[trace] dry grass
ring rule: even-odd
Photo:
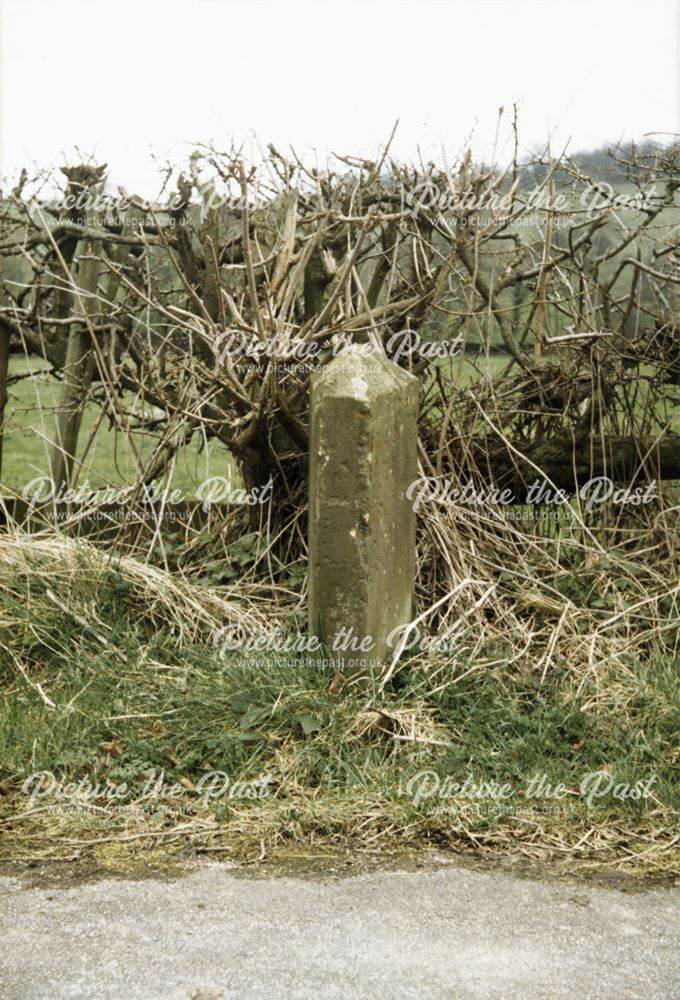
[[[324,669],[312,662],[233,656],[224,660],[210,643],[211,630],[230,621],[252,636],[274,622],[288,624],[298,605],[236,588],[203,588],[167,572],[65,537],[9,532],[0,542],[0,631],[3,692],[0,728],[2,858],[6,859],[98,859],[108,849],[169,858],[204,853],[247,860],[351,851],[371,856],[433,847],[546,862],[571,869],[666,873],[680,872],[677,782],[679,689],[677,659],[658,645],[658,622],[639,633],[633,661],[603,654],[615,648],[616,633],[601,628],[601,612],[564,603],[569,615],[537,602],[522,605],[500,581],[482,604],[465,613],[495,580],[486,563],[450,560],[454,572],[479,573],[420,624],[429,637],[458,620],[456,654],[402,655],[390,675],[375,676],[368,688],[338,687]],[[423,769],[460,780],[469,773],[479,782],[508,781],[517,787],[540,771],[571,789],[561,802],[515,799],[509,806],[463,796],[414,802],[407,785]],[[68,802],[49,796],[31,803],[20,787],[28,775],[45,768],[66,782],[86,778],[112,788],[126,781],[131,793],[120,804],[100,795]],[[602,769],[631,784],[655,773],[654,797],[641,803],[605,799],[590,809],[577,792],[581,776]],[[270,777],[270,794],[253,802],[242,798],[203,801],[196,790],[201,774],[218,769],[241,781]],[[148,772],[162,772],[182,793],[157,800],[142,793]],[[624,624],[632,636],[634,608]]]

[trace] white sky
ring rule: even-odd
[[[569,140],[572,151],[651,132],[680,132],[678,4],[675,0],[375,0],[323,4],[321,0],[142,0],[105,3],[100,0],[0,0],[0,174],[10,174],[23,165],[75,162],[74,146],[109,163],[111,181],[148,196],[155,192],[157,173],[150,152],[186,159],[194,142],[214,140],[223,149],[233,140],[291,146],[306,156],[334,151],[369,155],[386,139],[397,116],[401,120],[393,150],[400,157],[455,155],[471,134],[476,154],[491,157],[499,109],[520,101],[520,139],[525,149],[551,141],[555,150]],[[497,156],[509,152],[507,120]]]

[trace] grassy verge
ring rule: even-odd
[[[672,873],[679,870],[680,663],[669,652],[622,673],[619,662],[587,682],[565,663],[541,676],[520,659],[483,671],[455,655],[408,659],[382,692],[377,681],[361,688],[343,683],[332,668],[303,657],[271,658],[231,649],[225,655],[209,641],[215,627],[226,620],[237,621],[245,635],[284,618],[291,609],[257,606],[235,593],[193,590],[160,573],[136,572],[134,562],[88,564],[87,551],[54,542],[14,547],[4,541],[0,609],[0,859],[110,857],[123,850],[247,858],[350,850],[372,853],[433,846],[550,860],[574,867]],[[44,770],[56,779],[34,777]]]

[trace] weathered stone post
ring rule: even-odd
[[[392,629],[412,621],[415,568],[415,514],[405,492],[417,476],[417,436],[418,380],[379,353],[368,353],[366,344],[351,346],[312,378],[311,391],[309,497],[309,621],[311,633],[322,641],[329,656],[342,662],[346,673],[367,672],[372,662],[384,661],[388,653],[387,638]]]

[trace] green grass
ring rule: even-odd
[[[482,843],[503,851],[597,866],[618,863],[631,870],[664,871],[679,863],[673,840],[679,831],[680,661],[668,653],[622,677],[620,668],[598,679],[608,696],[593,706],[594,685],[579,686],[568,665],[553,669],[542,681],[521,663],[480,673],[453,655],[444,666],[434,691],[428,681],[433,664],[407,663],[388,688],[332,685],[333,671],[309,658],[269,658],[235,651],[223,659],[209,641],[179,643],[170,628],[161,629],[113,572],[83,595],[60,588],[62,607],[49,605],[45,581],[36,572],[1,595],[0,616],[14,625],[0,634],[0,778],[6,793],[2,812],[18,819],[4,847],[5,857],[64,854],[75,835],[94,850],[102,837],[124,839],[130,831],[166,835],[183,822],[199,825],[187,842],[198,850],[218,848],[249,856],[265,843],[269,851],[447,845],[458,849]],[[103,791],[84,806],[48,797],[30,803],[20,787],[31,774],[45,770],[64,782],[86,781],[103,789],[126,784],[125,803],[113,806]],[[625,800],[606,793],[589,804],[579,784],[595,771],[610,774],[615,785],[652,781],[650,798]],[[231,784],[267,780],[267,796],[204,799],[200,778],[217,770],[229,776]],[[177,788],[173,796],[141,799],[151,776]],[[564,785],[562,797],[526,797],[530,781],[542,778],[542,787]],[[417,788],[444,788],[469,779],[467,794],[413,796]],[[88,628],[70,608],[87,599],[98,614]],[[513,795],[504,801],[479,793],[480,786],[510,786]],[[41,810],[20,823],[22,811]]]
[[[125,660],[82,648],[67,669],[50,665],[34,677],[57,707],[49,708],[36,694],[21,685],[4,700],[0,722],[0,754],[6,779],[17,781],[38,770],[51,770],[69,781],[98,775],[141,791],[149,771],[164,769],[169,780],[189,779],[195,783],[203,772],[218,769],[247,780],[272,772],[283,793],[288,782],[305,791],[323,789],[339,799],[369,793],[396,802],[407,779],[423,768],[434,768],[440,776],[524,787],[531,776],[545,773],[551,785],[562,783],[573,789],[590,772],[610,768],[618,780],[632,783],[656,774],[655,794],[670,809],[680,808],[676,739],[680,726],[680,676],[671,657],[638,674],[624,716],[614,707],[602,713],[583,713],[588,694],[575,701],[567,670],[539,683],[519,674],[465,674],[470,664],[452,663],[447,689],[431,697],[415,693],[422,676],[408,674],[376,704],[385,714],[382,727],[373,719],[366,740],[347,738],[348,732],[366,710],[367,692],[355,690],[336,696],[328,693],[332,674],[311,659],[229,658],[225,663],[210,649],[199,645],[176,652],[162,636],[141,647],[128,635],[121,637]],[[435,751],[415,742],[400,749],[394,742],[394,716],[412,710],[434,728],[443,745]],[[617,804],[620,820],[640,818],[650,807],[649,801]],[[122,752],[102,763],[101,743],[121,742]],[[592,812],[594,822],[613,804],[608,800]],[[569,811],[582,816],[583,803],[569,803]],[[4,684],[12,679],[5,661]],[[283,767],[277,751],[287,748]]]
[[[12,356],[9,377],[33,371],[42,373],[10,384],[4,434],[3,463],[0,487],[6,491],[17,491],[35,477],[48,475],[50,443],[54,440],[54,413],[58,404],[60,383],[46,371],[40,359]],[[101,423],[86,456],[79,478],[80,486],[87,481],[93,489],[107,485],[118,486],[133,483],[137,477],[133,452],[126,434],[105,418]],[[224,446],[214,439],[205,443],[196,435],[189,444],[179,450],[172,477],[172,487],[180,489],[190,499],[201,482],[210,476],[231,476],[235,486],[239,485],[238,471],[232,458]],[[438,366],[452,369],[457,385],[470,388],[481,379],[493,379],[507,367],[509,358],[503,354],[479,355],[438,361]],[[656,414],[660,426],[668,424],[673,432],[680,433],[680,409],[663,399],[657,403]],[[79,441],[81,456],[100,414],[99,404],[92,402],[86,405]],[[142,463],[149,458],[157,442],[156,435],[136,429],[134,439]],[[642,381],[634,405],[635,413],[642,413],[649,390]],[[131,405],[133,399],[128,395],[123,398],[125,405]],[[644,368],[642,374],[649,375],[652,369]]]
[[[49,475],[49,445],[54,439],[54,413],[58,403],[61,383],[50,375],[39,358],[22,358],[11,356],[9,377],[33,371],[44,373],[11,383],[9,387],[4,436],[2,484],[5,489],[19,490],[32,478]],[[108,485],[120,486],[134,482],[137,477],[133,453],[125,433],[104,419],[87,454],[79,480],[80,486],[87,480],[92,488]],[[185,447],[180,450],[171,484],[191,496],[200,482],[211,476],[227,476],[235,467],[225,447],[213,439],[205,449],[197,436]],[[100,414],[99,404],[92,402],[86,405],[79,439],[80,455],[88,440]],[[158,440],[151,432],[134,431],[134,439],[142,461],[149,458]],[[133,401],[129,394],[121,401],[130,406]]]
[[[35,372],[35,376],[10,383],[5,421],[1,486],[6,491],[18,491],[35,477],[49,475],[49,456],[51,442],[55,439],[54,414],[59,401],[60,382],[51,376],[39,358],[11,357],[9,377]],[[120,486],[132,483],[137,479],[133,452],[125,433],[105,419],[100,426],[85,458],[78,482],[81,486],[87,481],[93,489],[107,485]],[[172,488],[181,489],[187,497],[193,496],[198,485],[209,476],[231,476],[235,486],[239,485],[238,471],[232,458],[221,443],[212,438],[206,446],[197,436],[179,451],[172,478]],[[506,366],[506,356],[478,357],[473,363],[467,358],[452,361],[453,365],[462,365],[460,377],[465,384],[472,384],[486,372],[493,375]],[[79,439],[80,457],[100,414],[99,404],[92,402],[86,405]],[[134,440],[142,461],[148,459],[157,443],[154,434],[136,430]],[[122,401],[130,406],[132,400],[128,394]]]

